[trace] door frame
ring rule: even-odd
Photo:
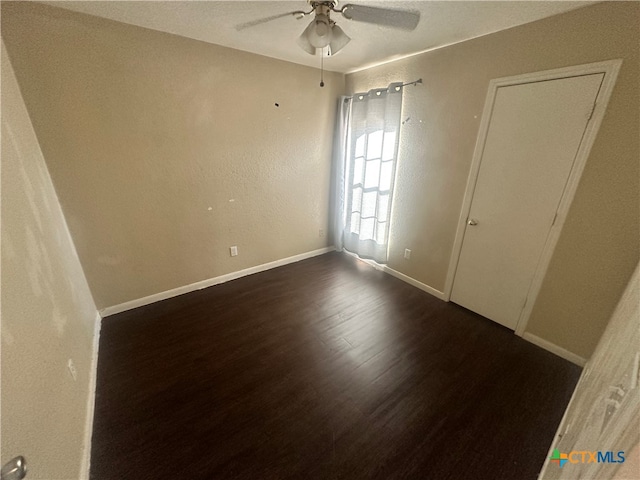
[[[605,113],[622,62],[621,58],[602,62],[573,66],[494,79],[489,82],[489,86],[462,205],[446,279],[444,292],[445,300],[450,301],[455,276],[461,253],[464,235],[486,142],[498,88],[551,80],[602,73],[604,78],[596,99],[592,116],[586,127],[556,213],[556,217],[547,238],[527,294],[527,298],[518,320],[515,331],[516,335],[523,336],[525,329],[534,306],[563,227],[567,214],[576,192],[578,184]]]

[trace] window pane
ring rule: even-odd
[[[368,140],[366,156],[367,160],[374,159],[378,159],[382,156],[383,130],[381,130],[368,134]]]
[[[393,131],[385,132],[384,137],[384,142],[382,156],[382,160],[390,160],[394,158],[396,137],[397,132]]]
[[[351,208],[351,212],[357,211],[361,211],[362,199],[362,188],[358,187],[353,189],[352,203]]]
[[[366,134],[362,134],[356,141],[355,154],[356,157],[364,157],[364,153]]]
[[[378,221],[384,222],[388,220],[389,216],[389,195],[381,195],[377,197],[378,210],[377,217]]]
[[[371,219],[362,219],[360,225],[359,240],[374,240],[374,231],[375,221],[372,217]]]
[[[368,188],[378,187],[379,178],[380,174],[380,160],[371,160],[366,162],[366,168],[364,184],[365,189]]]
[[[360,217],[359,213],[356,212],[351,214],[351,219],[349,227],[350,232],[357,234],[361,233],[360,232]]]
[[[363,157],[358,157],[354,159],[354,165],[353,180],[352,185],[362,184],[364,180],[363,178],[364,172],[364,161]]]
[[[381,169],[379,189],[382,191],[389,191],[391,188],[393,162],[382,162]]]
[[[377,199],[378,195],[376,191],[372,192],[365,192],[364,194],[361,211],[361,216],[365,218],[368,217],[374,217],[376,214]]]
[[[376,226],[375,239],[376,243],[383,245],[385,244],[387,223],[378,223]]]

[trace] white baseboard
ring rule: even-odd
[[[187,285],[120,304],[102,309],[100,312],[103,317],[119,313],[170,298],[195,291],[257,273],[303,260],[334,251],[335,247],[331,246],[278,260],[242,270]]]
[[[446,297],[444,293],[436,289],[414,279],[402,273],[392,269],[385,265],[382,270],[387,273],[397,278],[434,296],[442,300],[446,301]]]
[[[554,344],[525,331],[522,338],[548,351],[577,365],[582,367],[586,364],[587,360]],[[434,296],[444,301],[448,301],[445,293],[431,287],[385,265],[381,265],[369,260],[360,259],[371,265],[375,268],[391,275]],[[357,255],[344,251],[349,255],[359,258]]]
[[[444,293],[412,278],[402,273],[392,269],[386,265],[380,264],[372,260],[361,258],[356,254],[343,249],[341,252],[345,254],[353,257],[368,264],[376,269],[389,274],[399,279],[444,301],[448,301]]]
[[[522,338],[550,352],[575,364],[582,367],[586,364],[587,360],[552,343],[528,332],[525,332],[522,336]]]
[[[95,400],[97,375],[98,352],[102,318],[99,312],[96,312],[92,350],[92,355],[89,374],[89,382],[84,438],[84,448],[80,474],[82,480],[89,480],[91,453],[92,437],[95,408]]]

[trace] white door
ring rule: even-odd
[[[604,73],[593,74],[501,87],[496,94],[456,273],[451,296],[452,301],[514,330],[524,305],[533,277],[585,130],[591,116]]]

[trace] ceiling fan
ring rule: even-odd
[[[331,18],[331,13],[338,13],[349,20],[373,24],[410,31],[416,28],[420,19],[420,13],[416,11],[399,10],[351,4],[346,4],[338,9],[338,1],[321,1],[307,0],[312,10],[306,11],[299,10],[275,15],[252,21],[236,26],[236,30],[242,30],[288,16],[292,16],[299,20],[309,15],[315,16],[297,40],[297,44],[306,52],[312,55],[316,55],[318,49],[327,48],[327,56],[334,55],[348,44],[351,39]]]

